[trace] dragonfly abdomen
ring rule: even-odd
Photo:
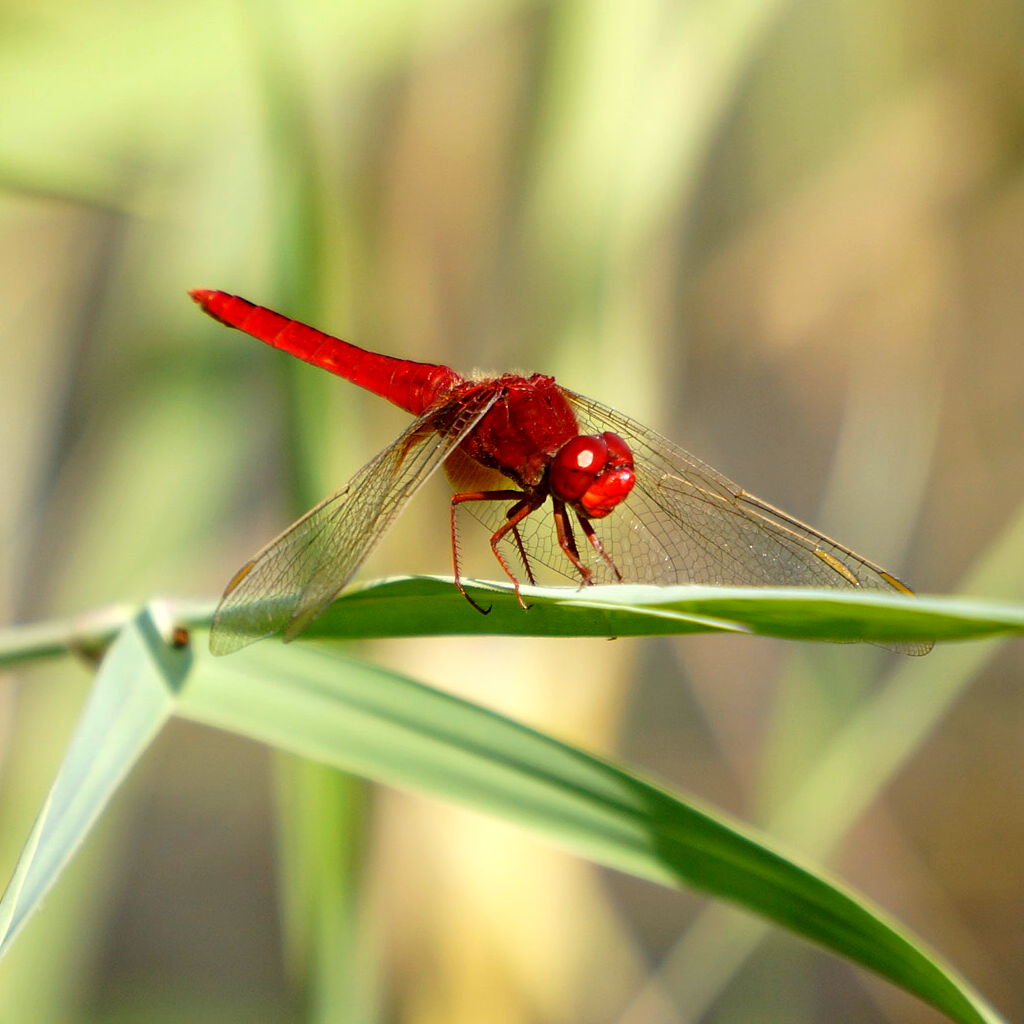
[[[189,294],[206,312],[221,322],[315,366],[329,371],[387,400],[414,415],[419,415],[442,400],[456,387],[464,382],[463,378],[449,367],[391,357],[371,352],[237,296],[217,290],[195,289]]]

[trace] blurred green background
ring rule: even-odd
[[[759,494],[879,561],[920,590],[1024,599],[1024,400],[1024,16],[1016,0],[581,2],[504,0],[260,3],[6,0],[0,9],[0,435],[4,456],[0,596],[6,621],[33,621],[157,595],[212,597],[248,555],[400,432],[406,417],[383,402],[204,319],[184,295],[191,286],[237,291],[378,351],[471,368],[539,370],[645,421]],[[785,935],[754,936],[746,917],[590,867],[506,826],[395,792],[371,792],[360,850],[360,943],[371,1010],[310,999],[302,951],[283,939],[278,897],[290,860],[277,856],[274,761],[263,748],[184,724],[165,733],[0,971],[0,1021],[385,1021],[413,1024],[706,1021],[936,1021],[933,1011]],[[1024,787],[1020,641],[989,645],[968,672],[944,649],[914,667],[922,681],[907,709],[907,750],[853,801],[828,786],[787,832],[784,811],[844,725],[906,666],[878,650],[708,636],[675,641],[412,640],[364,645],[363,654],[599,751],[622,757],[782,837],[874,898],[954,962],[1011,1020],[1024,1017]],[[0,688],[0,866],[7,875],[52,777],[89,680],[82,666],[55,662],[10,676]],[[361,574],[450,571],[443,481],[432,481]],[[876,762],[870,736],[843,787]],[[493,577],[488,557],[468,569]]]

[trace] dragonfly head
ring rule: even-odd
[[[551,494],[567,503],[588,518],[603,518],[628,496],[635,483],[633,455],[628,445],[617,433],[605,432],[599,435],[577,436],[566,443],[553,457],[548,471],[548,486]]]

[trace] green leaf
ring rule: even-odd
[[[629,772],[511,721],[393,673],[308,647],[268,643],[225,659],[200,658],[194,669],[189,654],[168,648],[147,611],[119,630],[52,791],[0,906],[0,953],[61,871],[128,770],[172,712],[246,735],[293,753],[385,783],[446,798],[522,825],[598,862],[670,886],[686,885],[740,905],[887,977],[961,1022],[996,1021],[995,1015],[955,974],[863,900],[772,848],[769,842]],[[346,595],[310,631],[330,636],[343,623],[354,635],[479,632],[537,632],[550,635],[616,635],[735,628],[819,638],[888,640],[1020,631],[1024,616],[1016,606],[954,599],[916,599],[861,593],[690,587],[660,588],[617,587],[559,592],[530,588],[525,613],[508,588],[476,589],[477,596],[495,603],[491,615],[479,615],[445,579],[387,580]],[[11,650],[31,652],[33,637],[20,634]],[[192,621],[208,621],[209,609],[195,607]]]
[[[385,670],[313,649],[269,644],[222,659],[202,659],[181,698],[180,714],[385,783],[452,800],[524,826],[602,864],[669,886],[687,885],[741,905],[889,978],[961,1022],[996,1021],[993,1012],[952,972],[865,902],[772,848],[767,841],[631,773],[486,710]]]
[[[94,687],[54,783],[20,857],[11,881],[0,900],[0,956],[6,951],[14,937],[81,844],[117,788],[174,710],[174,693],[187,672],[192,659],[189,651],[176,651],[164,641],[148,611],[143,611],[124,627],[104,658]]]
[[[1024,609],[1020,605],[956,597],[905,596],[878,591],[787,588],[684,586],[669,587],[626,585],[579,588],[521,587],[528,609],[525,613],[516,601],[511,586],[495,584],[468,586],[476,601],[492,608],[487,616],[477,613],[445,577],[400,577],[373,582],[344,594],[304,632],[304,636],[343,639],[424,635],[635,636],[721,631],[737,631],[793,639],[891,643],[974,638],[1002,633],[1024,633]]]

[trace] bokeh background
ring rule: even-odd
[[[153,596],[212,597],[254,548],[347,477],[405,425],[399,411],[204,319],[184,295],[191,286],[234,290],[381,351],[470,368],[542,370],[651,424],[752,490],[878,560],[922,591],[1024,598],[1024,60],[1024,17],[1017,1],[600,0],[381,0],[377,3],[5,0],[0,10],[0,606],[7,622],[43,620]],[[516,830],[431,801],[352,785],[359,808],[337,846],[358,891],[338,899],[352,927],[360,993],[323,998],[335,965],[319,964],[280,910],[296,887],[293,767],[231,736],[180,724],[163,735],[0,970],[0,1020],[16,1022],[381,1020],[413,1024],[710,1021],[934,1022],[938,1016],[873,978],[732,911],[593,868]],[[362,645],[360,653],[630,763],[760,827],[866,892],[953,961],[1011,1020],[1024,1017],[1024,713],[1020,641],[940,650],[915,663],[874,649],[709,637],[669,641],[410,640]],[[7,875],[44,795],[89,682],[85,666],[55,661],[0,682],[0,866]],[[449,571],[443,481],[432,482],[361,574]],[[862,735],[829,760],[847,725],[898,685],[905,696],[882,735]]]

